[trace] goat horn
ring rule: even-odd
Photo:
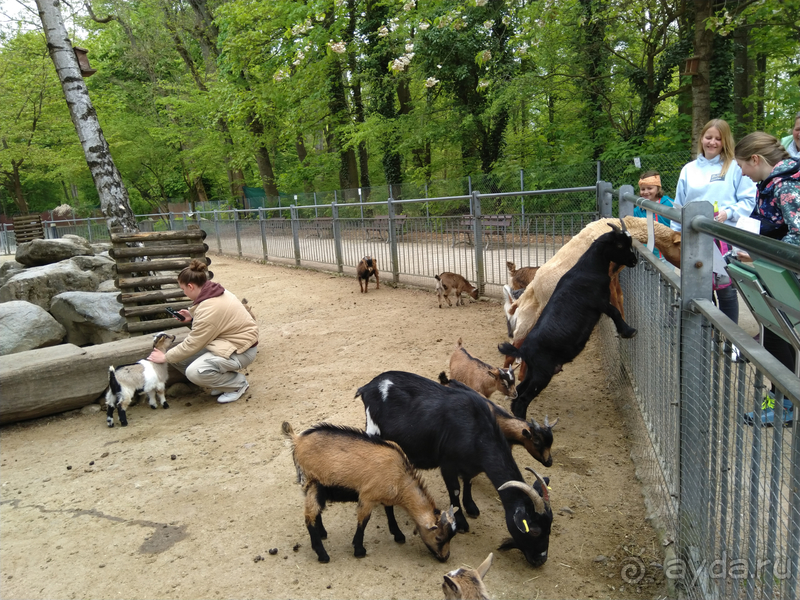
[[[516,488],[526,493],[532,499],[536,513],[541,514],[545,514],[546,510],[546,505],[543,499],[536,491],[536,490],[526,483],[519,481],[512,480],[505,483],[496,489],[500,491],[511,488]]]
[[[622,231],[627,233],[627,227],[626,227],[624,219],[621,217],[619,218],[620,222]]]
[[[549,427],[551,429],[555,427],[559,421],[560,416],[559,418],[558,416],[555,421],[553,423],[549,423],[548,415],[546,415],[544,423],[545,427]]]
[[[546,506],[550,505],[549,495],[547,485],[544,480],[535,470],[530,467],[524,467],[532,473],[539,482],[542,487],[543,493],[542,497],[544,502]]]

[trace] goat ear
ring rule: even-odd
[[[532,437],[531,433],[529,429],[523,429],[522,432],[523,437],[527,438],[528,439],[532,439]]]
[[[528,535],[537,536],[541,535],[541,529],[538,524],[534,522],[524,510],[516,510],[514,517],[515,524],[520,531]]]
[[[487,371],[492,378],[496,380],[500,379],[499,378],[499,372],[494,372],[493,370],[489,369]]]

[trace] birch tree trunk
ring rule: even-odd
[[[49,54],[55,66],[75,128],[79,138],[100,199],[101,207],[109,228],[122,227],[125,232],[138,232],[138,225],[130,206],[128,194],[113,160],[91,101],[61,15],[59,0],[35,0],[45,33]]]

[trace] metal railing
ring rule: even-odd
[[[796,415],[800,404],[800,379],[721,312],[711,303],[711,237],[723,240],[795,272],[800,264],[800,249],[713,222],[713,207],[705,202],[689,203],[681,212],[636,197],[629,186],[618,191],[621,215],[631,214],[634,204],[683,223],[681,276],[640,245],[641,266],[623,271],[622,279],[627,319],[640,330],[634,340],[617,340],[613,326],[602,323],[603,344],[618,351],[605,353],[606,367],[620,390],[631,389],[639,409],[634,429],[638,430],[637,471],[649,491],[649,511],[661,522],[669,556],[662,568],[682,596],[696,598],[798,598],[798,552],[800,548],[800,437],[796,418],[790,427],[782,427],[782,398],[788,398]],[[775,427],[759,427],[762,403],[767,395],[775,398]],[[752,413],[756,425],[746,424],[745,414]]]

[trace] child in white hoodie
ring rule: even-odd
[[[715,221],[735,225],[740,216],[750,216],[755,205],[756,189],[755,183],[748,177],[744,176],[741,169],[734,159],[734,143],[730,128],[726,121],[719,119],[713,119],[704,126],[698,142],[698,158],[683,167],[678,181],[674,203],[674,208],[680,208],[692,201],[707,201],[715,206]],[[717,297],[717,304],[721,311],[738,324],[738,297],[725,274],[721,273],[719,278],[715,277],[715,290]],[[676,231],[681,231],[681,224],[673,220],[670,226]]]

